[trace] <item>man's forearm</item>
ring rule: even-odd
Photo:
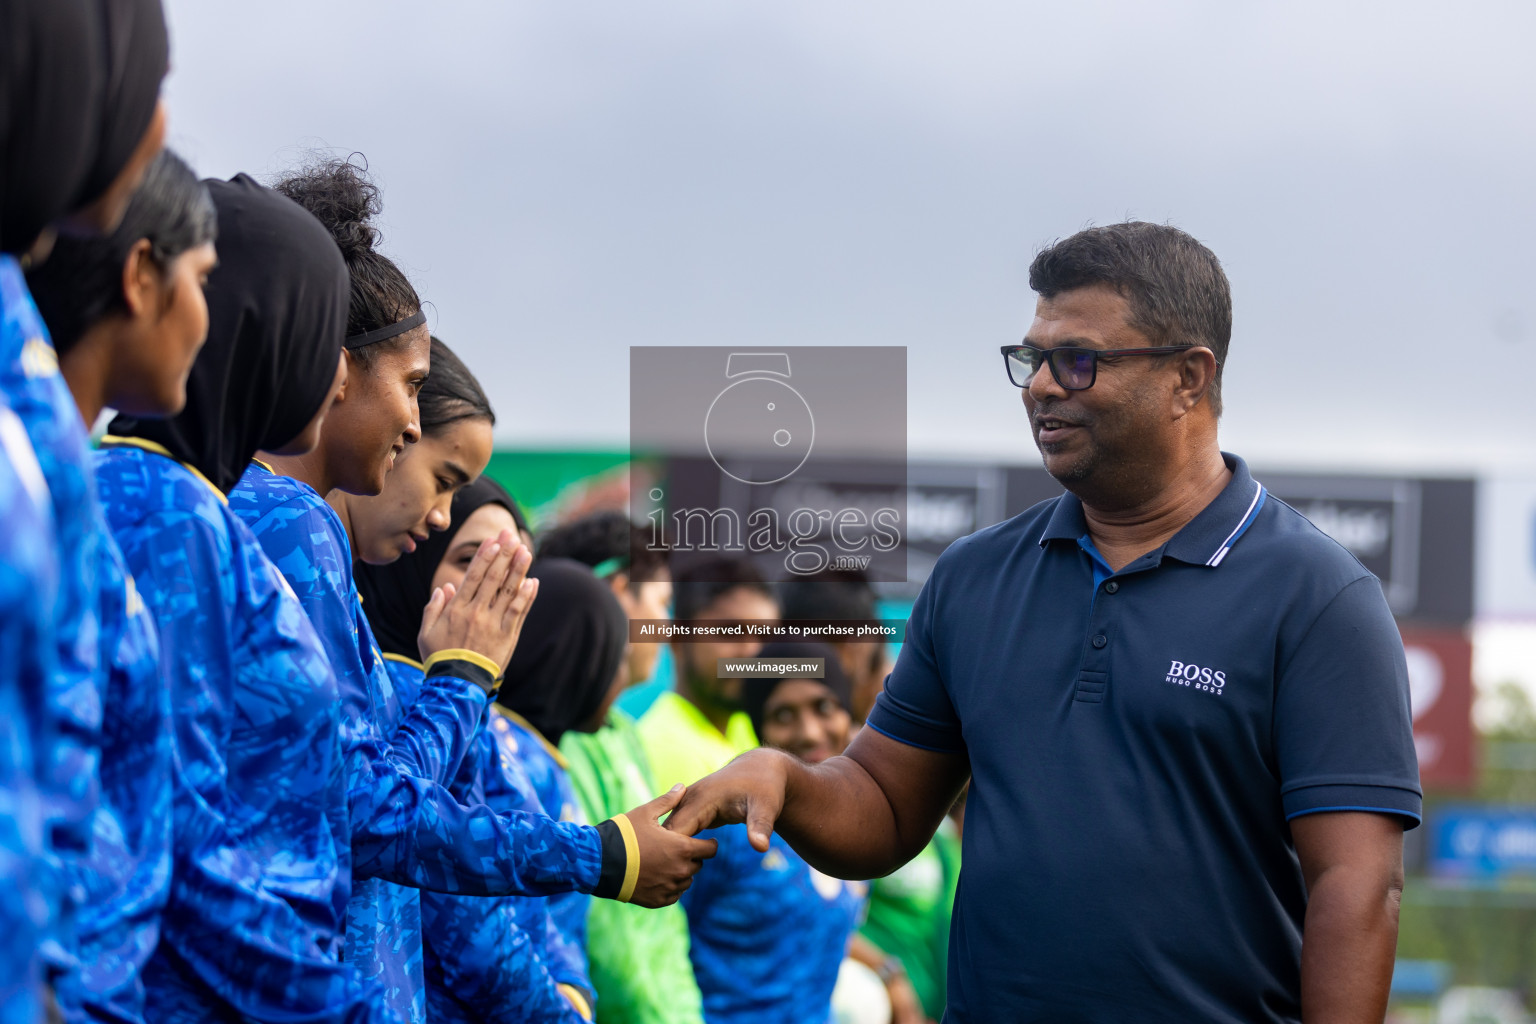
[[[690,785],[665,826],[689,836],[701,830],[744,822],[754,847],[765,852],[772,832],[778,831],[809,864],[836,877],[860,879],[883,876],[913,858],[928,841],[967,780],[970,768],[964,756],[934,752],[900,743],[867,728],[856,737],[846,753],[813,767],[784,752],[762,747],[743,754],[722,769]]]
[[[1395,954],[1402,884],[1400,876],[1385,881],[1374,871],[1342,865],[1325,872],[1317,880],[1309,896],[1302,951],[1302,1003],[1304,1024],[1379,1024],[1385,1017]]]
[[[809,765],[781,753],[786,773],[785,808],[775,828],[810,865],[834,877],[863,879],[883,876],[910,859],[911,854],[904,855],[895,815],[883,791],[863,766],[849,757],[834,757],[819,765]]]

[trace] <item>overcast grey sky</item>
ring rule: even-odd
[[[1086,225],[1134,217],[1175,223],[1211,245],[1234,287],[1235,327],[1225,386],[1224,445],[1263,465],[1536,472],[1536,59],[1536,4],[1119,2],[1036,5],[1012,2],[495,2],[372,0],[169,1],[175,67],[168,84],[172,143],[205,174],[278,172],[315,144],[365,153],[385,191],[385,242],[435,307],[434,325],[489,385],[505,445],[626,444],[629,345],[901,344],[909,348],[909,436],[913,453],[1035,459],[1016,394],[1007,384],[996,348],[1023,335],[1034,303],[1023,272],[1039,245]]]

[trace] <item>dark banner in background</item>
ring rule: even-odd
[[[1475,481],[1466,479],[1271,473],[1259,471],[1254,474],[1276,496],[1295,508],[1352,553],[1380,580],[1394,614],[1404,623],[1462,628],[1472,619],[1474,588]],[[999,464],[913,461],[885,466],[874,460],[829,460],[779,487],[777,497],[785,512],[804,505],[856,509],[905,508],[900,540],[906,555],[907,579],[880,582],[881,592],[894,599],[914,598],[939,555],[958,538],[1008,518],[1061,493],[1061,488],[1042,468]],[[670,509],[731,510],[731,522],[745,521],[762,495],[724,475],[709,459],[684,456],[665,459],[662,505]]]
[[[1254,473],[1273,495],[1291,505],[1346,548],[1380,579],[1393,613],[1404,623],[1462,628],[1473,619],[1475,488],[1474,480],[1400,477],[1270,473]],[[912,460],[904,464],[906,580],[881,582],[878,589],[893,599],[913,599],[940,554],[958,538],[1009,518],[1062,492],[1060,486],[1040,467]],[[900,508],[897,491],[901,470],[867,462],[828,464],[823,478],[831,483],[808,482],[806,504]],[[667,460],[668,504],[675,508],[734,508],[742,517],[751,509],[743,488],[731,485],[707,460],[678,458]],[[802,493],[787,490],[789,508]]]

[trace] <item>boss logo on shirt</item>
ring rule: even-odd
[[[1169,683],[1219,695],[1223,692],[1226,681],[1226,672],[1195,664],[1172,660],[1164,681]]]

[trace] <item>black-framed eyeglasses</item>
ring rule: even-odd
[[[1167,346],[1111,350],[1102,350],[1073,347],[1063,347],[1044,349],[1029,345],[1002,345],[1001,350],[1010,381],[1015,387],[1027,388],[1043,363],[1048,363],[1055,381],[1065,390],[1073,391],[1090,389],[1096,381],[1099,358],[1139,355],[1166,355],[1189,351],[1200,346]]]

